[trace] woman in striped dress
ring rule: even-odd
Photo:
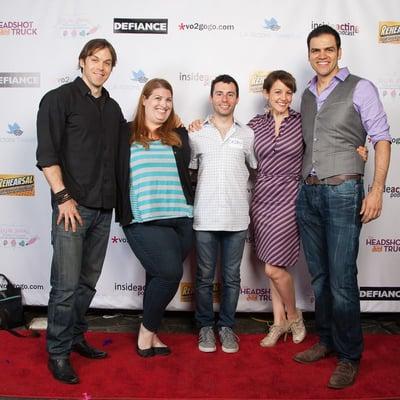
[[[251,208],[251,215],[254,232],[255,248],[257,257],[265,263],[265,272],[270,281],[270,285],[274,322],[270,329],[268,334],[259,344],[264,347],[274,346],[281,336],[291,331],[294,343],[299,343],[305,338],[306,332],[301,311],[296,308],[295,293],[292,275],[287,268],[293,266],[298,260],[300,243],[295,211],[295,202],[298,191],[301,171],[303,151],[303,144],[300,114],[289,108],[296,89],[296,83],[292,75],[284,71],[272,71],[264,81],[263,92],[268,102],[269,110],[266,114],[256,116],[247,124],[255,131],[255,150],[258,161],[258,167],[257,176]]]
[[[188,168],[190,157],[190,151],[186,128],[177,128],[173,107],[173,93],[171,85],[163,79],[152,79],[146,83],[140,96],[136,114],[132,124],[130,144],[129,167],[129,188],[130,218],[124,217],[122,224],[128,243],[146,271],[146,282],[143,303],[143,321],[140,327],[136,351],[142,357],[170,354],[171,350],[161,341],[157,334],[165,309],[176,293],[183,273],[183,262],[191,249],[193,237],[192,225],[193,207],[193,197]]]

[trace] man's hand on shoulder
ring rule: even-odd
[[[192,121],[189,125],[189,132],[192,133],[198,131],[202,128],[204,121],[205,120],[199,119]]]

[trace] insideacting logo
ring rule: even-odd
[[[385,185],[383,189],[383,194],[391,198],[400,198],[400,186],[395,186]],[[369,193],[372,189],[372,185],[369,184],[368,187],[368,191]]]
[[[139,34],[168,34],[168,19],[141,19],[119,18],[114,18],[113,25],[113,32],[116,33]]]
[[[202,84],[204,86],[210,86],[211,83],[215,76],[216,75],[198,72],[190,72],[186,71],[188,72],[179,72],[179,79],[180,81],[189,82],[193,82]]]
[[[0,174],[0,195],[17,196],[35,196],[35,182],[34,175],[20,175]]]
[[[383,22],[379,22],[378,41],[379,43],[383,43],[400,44],[400,22],[389,21],[385,21]]]
[[[40,87],[40,72],[0,72],[0,88],[33,88]]]
[[[357,35],[360,31],[360,30],[359,26],[348,22],[333,23],[324,21],[320,22],[315,21],[311,21],[311,30],[312,30],[322,25],[328,25],[337,30],[337,31],[340,35],[349,36],[353,36]]]

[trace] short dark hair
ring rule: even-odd
[[[97,51],[106,48],[110,51],[111,55],[112,63],[112,67],[116,66],[117,58],[116,52],[115,50],[111,43],[106,40],[107,39],[97,38],[98,39],[93,39],[86,43],[82,49],[79,55],[79,61],[84,60],[88,57],[92,55]],[[82,72],[82,68],[80,67],[80,68]]]
[[[270,92],[271,88],[276,81],[279,80],[283,83],[294,93],[295,93],[297,89],[296,85],[296,81],[294,77],[289,73],[283,70],[275,70],[268,74],[268,75],[265,79],[263,85],[263,89],[268,93]]]
[[[218,76],[212,81],[211,85],[211,89],[210,92],[211,98],[213,95],[215,84],[221,82],[229,84],[230,83],[234,83],[234,84],[236,88],[236,94],[238,98],[239,96],[239,87],[237,82],[234,78],[229,75],[225,74],[223,74]]]
[[[311,39],[320,36],[324,34],[329,34],[334,36],[336,43],[338,51],[339,50],[341,46],[341,39],[339,34],[335,29],[328,25],[320,25],[314,29],[310,32],[307,38],[307,42],[308,50],[310,50],[310,43]]]

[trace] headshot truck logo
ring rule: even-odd
[[[0,72],[0,88],[18,88],[25,87],[29,88],[40,87],[40,73],[34,72]]]
[[[138,19],[118,18],[114,18],[113,29],[114,34],[115,33],[144,34],[168,34],[168,19]]]

